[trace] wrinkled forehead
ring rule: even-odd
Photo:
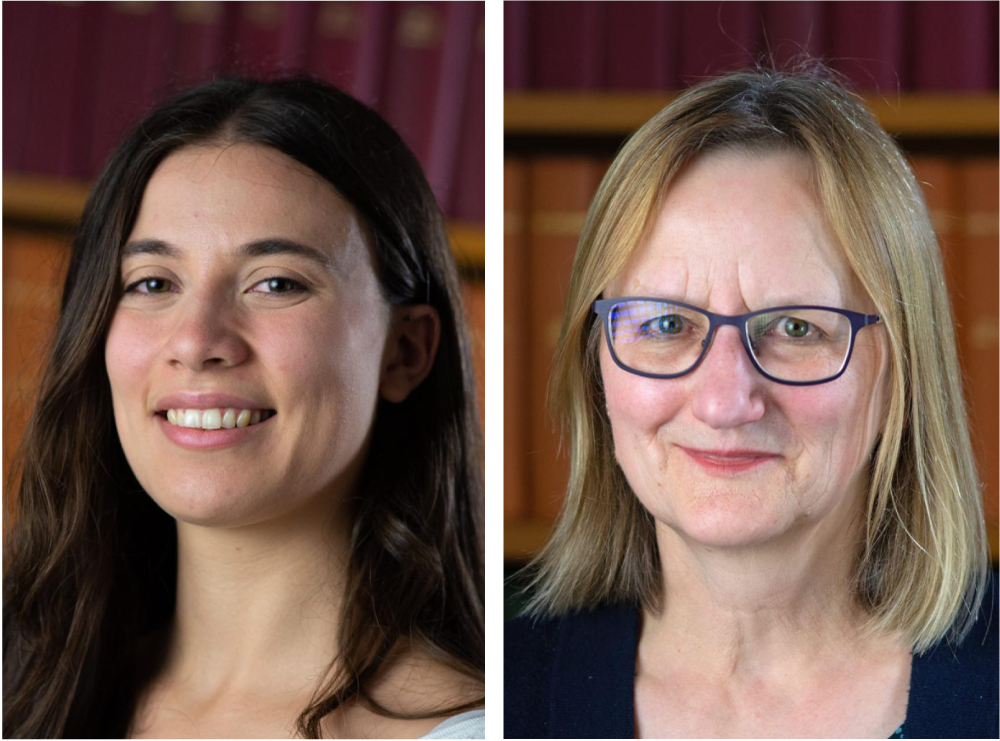
[[[806,155],[795,152],[749,153],[733,151],[719,151],[700,156],[684,167],[668,186],[659,206],[652,215],[646,236],[605,291],[605,295],[651,295],[681,300],[722,312],[738,312],[791,303],[817,304],[862,310],[865,296],[827,219],[816,189],[812,164]]]

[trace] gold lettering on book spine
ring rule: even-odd
[[[260,27],[272,29],[277,27],[279,18],[279,2],[260,1],[243,3],[243,7],[244,17],[254,24]]]
[[[441,26],[437,10],[428,5],[421,4],[409,7],[403,13],[396,28],[396,38],[398,43],[404,47],[418,49],[430,48],[438,44],[441,36]]]
[[[137,1],[126,0],[118,2],[112,3],[111,8],[119,12],[134,15],[147,15],[151,13],[156,3],[149,1]]]
[[[177,2],[173,4],[175,16],[179,21],[186,23],[198,23],[205,24],[214,22],[221,16],[221,2],[192,0],[187,2]]]
[[[331,38],[355,38],[359,36],[361,22],[360,17],[360,5],[353,2],[328,2],[323,4],[320,12],[319,23],[320,31],[323,36]]]

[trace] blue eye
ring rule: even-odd
[[[666,314],[652,318],[639,325],[638,332],[640,336],[655,338],[662,338],[666,336],[674,337],[681,334],[685,331],[687,323],[686,318],[678,314]]]
[[[676,314],[670,314],[659,317],[655,324],[660,333],[667,334],[679,334],[683,329],[683,318]]]

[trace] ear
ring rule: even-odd
[[[436,309],[428,305],[393,306],[391,324],[383,359],[383,365],[379,391],[382,398],[393,403],[401,403],[427,377],[433,365],[440,338],[440,318]]]

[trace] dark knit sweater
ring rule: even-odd
[[[634,738],[634,676],[638,642],[639,610],[634,606],[608,606],[551,620],[518,618],[505,624],[504,738]],[[907,713],[903,730],[905,738],[998,738],[998,613],[995,573],[978,620],[962,644],[954,649],[943,642],[923,654],[913,656]]]

